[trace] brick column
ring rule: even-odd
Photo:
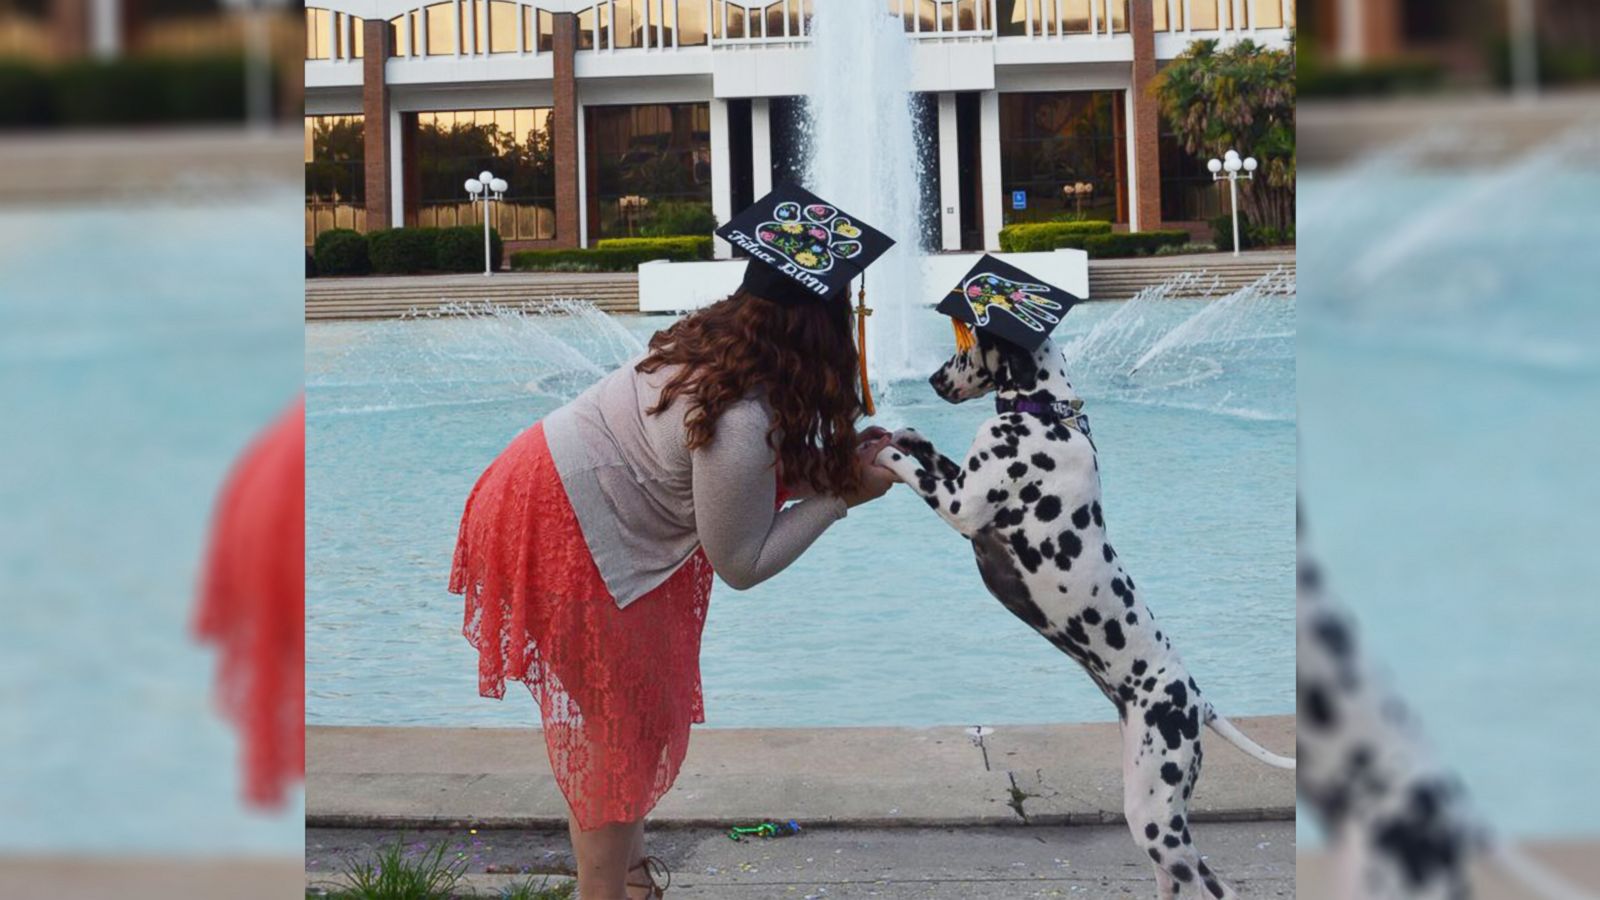
[[[1141,232],[1160,228],[1161,212],[1159,161],[1159,114],[1157,102],[1149,93],[1149,87],[1156,74],[1154,21],[1152,0],[1135,0],[1130,5],[1130,30],[1133,42],[1134,56],[1131,72],[1133,165],[1132,173],[1134,201],[1129,224],[1129,229]]]
[[[555,247],[575,248],[580,245],[580,217],[583,213],[583,199],[580,195],[578,185],[580,161],[578,150],[579,111],[575,74],[575,56],[577,48],[577,16],[572,13],[554,13],[553,18],[553,109],[551,119],[553,156],[555,161],[556,215]]]
[[[89,21],[88,0],[51,0],[48,6],[50,25],[55,54],[58,58],[71,59],[83,56],[89,48]]]
[[[392,227],[391,160],[391,139],[389,91],[385,79],[386,62],[390,54],[390,27],[386,19],[364,19],[363,26],[364,52],[362,61],[363,75],[363,115],[366,222],[369,231]]]

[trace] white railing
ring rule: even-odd
[[[888,14],[902,18],[906,32],[921,41],[1074,40],[1126,34],[1129,28],[1130,2],[1153,2],[1157,35],[1240,35],[1294,28],[1294,0],[881,0]],[[756,48],[808,43],[815,0],[598,0],[578,12],[580,27],[579,52],[658,51],[688,48]],[[553,15],[536,0],[438,0],[413,7],[390,20],[397,56],[424,58],[541,54],[541,18]],[[362,20],[343,11],[307,6],[307,63],[352,63],[360,60]],[[508,27],[516,32],[514,41],[502,36]]]

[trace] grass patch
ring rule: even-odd
[[[306,898],[330,898],[334,900],[450,900],[470,896],[464,878],[468,864],[465,854],[455,850],[452,844],[442,841],[418,850],[415,845],[409,850],[402,838],[383,846],[367,859],[347,865],[341,870],[343,886],[307,890]],[[547,877],[530,876],[501,890],[496,896],[505,900],[576,900],[575,885],[569,882],[553,885]]]

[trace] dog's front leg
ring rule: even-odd
[[[988,490],[980,485],[976,473],[937,452],[933,445],[914,430],[907,428],[895,432],[892,445],[881,451],[876,460],[878,464],[890,469],[956,530],[969,538],[990,521],[993,511]],[[972,453],[978,453],[975,443]]]

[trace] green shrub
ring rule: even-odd
[[[0,63],[0,128],[11,126],[37,126],[49,124],[52,118],[51,87],[48,78],[37,68],[31,65],[15,62]]]
[[[1155,252],[1154,256],[1169,256],[1216,252],[1218,248],[1215,244],[1209,243],[1190,243],[1162,246]]]
[[[54,119],[65,125],[84,125],[206,121],[238,121],[244,118],[245,65],[241,57],[204,57],[184,59],[130,58],[110,60],[85,59],[68,63],[51,73]]]
[[[693,259],[710,259],[713,251],[713,238],[708,234],[646,238],[626,238],[604,239],[597,242],[596,249],[642,250],[662,253],[661,257],[674,260]]]
[[[1189,240],[1188,232],[1181,230],[1161,230],[1154,231],[1090,235],[1082,238],[1082,247],[1091,258],[1105,258],[1155,255],[1163,247],[1180,246]]]
[[[350,229],[331,229],[318,234],[314,247],[315,264],[319,273],[325,275],[365,275],[371,270],[366,239],[359,233]]]
[[[1212,229],[1214,242],[1219,250],[1230,252],[1234,250],[1232,216],[1228,213],[1211,218],[1210,223]],[[1247,215],[1241,212],[1239,218],[1240,250],[1250,249],[1254,246],[1251,239],[1251,229]]]
[[[701,202],[665,201],[655,206],[653,220],[641,230],[646,237],[690,236],[710,236],[717,226],[710,204]]]
[[[308,249],[305,253],[305,278],[313,278],[318,275],[315,260],[311,252]]]
[[[435,269],[446,272],[482,272],[484,264],[482,226],[478,225],[439,229],[436,238]],[[503,243],[496,229],[490,229],[491,269],[500,270],[504,254]]]
[[[369,232],[367,238],[372,271],[382,274],[415,274],[435,269],[437,264],[437,244],[440,230],[436,228],[414,228],[404,227]],[[479,244],[481,254],[481,234]]]
[[[604,271],[615,272],[636,271],[640,264],[656,260],[692,261],[709,257],[709,238],[701,239],[696,238],[679,243],[657,239],[619,239],[602,241],[599,246],[587,249],[562,249],[522,251],[511,254],[511,268],[518,271]]]
[[[1112,230],[1111,222],[1104,221],[1056,221],[1044,222],[1019,223],[1002,227],[1000,234],[1001,250],[1007,252],[1019,252],[1042,251],[1078,246],[1074,241],[1085,236],[1110,234]]]

